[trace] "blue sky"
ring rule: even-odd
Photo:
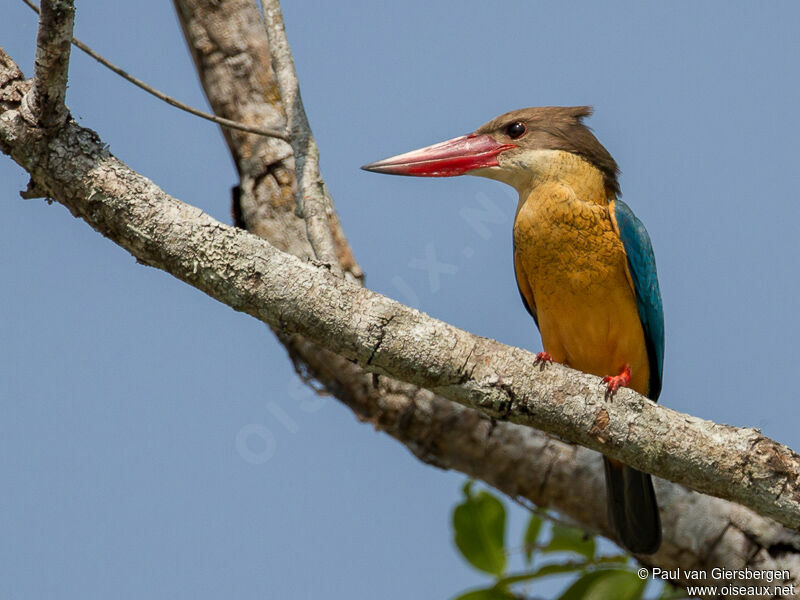
[[[286,3],[284,10],[305,104],[321,150],[324,174],[370,287],[470,331],[538,351],[538,332],[519,302],[511,265],[511,222],[515,200],[509,188],[478,178],[435,180],[384,177],[362,172],[358,165],[470,131],[501,112],[526,106],[594,104],[591,127],[621,165],[623,197],[648,227],[655,247],[666,314],[664,405],[718,422],[754,427],[795,448],[800,447],[793,371],[798,361],[797,248],[800,138],[797,3],[518,2]],[[28,176],[3,156],[0,171],[4,218],[0,222],[0,400],[0,483],[0,596],[17,598],[220,598],[444,598],[483,579],[460,562],[450,543],[448,517],[464,477],[422,465],[397,443],[359,422],[333,399],[319,399],[298,382],[283,351],[264,326],[134,259],[58,206],[18,198]],[[217,128],[150,98],[74,50],[67,103],[80,123],[96,130],[117,156],[173,194],[228,223],[229,192],[236,175]],[[200,107],[205,104],[170,3],[79,1],[75,33],[97,50],[164,91]],[[11,0],[0,22],[0,44],[31,74],[37,20],[21,2]],[[237,450],[237,442],[256,434],[266,443],[253,455]],[[479,209],[493,216],[482,228],[469,216]],[[514,510],[512,536],[518,533],[524,515]],[[441,269],[424,269],[433,256]]]

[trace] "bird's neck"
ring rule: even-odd
[[[614,193],[606,187],[604,174],[589,162],[574,154],[562,151],[550,151],[538,160],[535,171],[530,178],[524,185],[518,187],[520,206],[529,198],[536,196],[539,190],[545,189],[554,184],[569,187],[581,201],[603,205],[607,205],[609,201],[614,199]]]

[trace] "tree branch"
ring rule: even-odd
[[[296,164],[296,177],[298,184],[298,197],[297,212],[305,219],[308,238],[318,260],[328,265],[334,273],[340,274],[341,270],[338,261],[329,216],[332,209],[332,202],[319,172],[319,151],[309,125],[301,97],[293,59],[289,46],[278,0],[263,0],[262,4],[273,64],[287,117]]]
[[[652,473],[743,504],[792,528],[800,526],[798,456],[786,447],[760,435],[758,431],[714,424],[657,405],[628,390],[621,391],[613,402],[605,402],[599,379],[555,365],[540,373],[530,353],[467,333],[370,291],[334,277],[328,272],[281,252],[256,237],[217,222],[199,210],[175,200],[112,156],[94,133],[71,122],[50,138],[24,120],[13,102],[5,103],[0,125],[0,144],[51,196],[143,262],[162,269],[240,311],[245,312],[285,332],[299,334],[377,373],[387,374],[421,386],[501,420],[510,420],[550,432]],[[0,81],[12,83],[7,68]],[[17,68],[4,54],[2,63]]]
[[[606,518],[606,497],[600,456],[595,452],[563,442],[531,428],[494,420],[474,410],[461,407],[426,390],[380,377],[380,387],[349,385],[360,371],[359,366],[323,349],[320,362],[326,366],[313,372],[316,378],[362,419],[406,445],[421,460],[438,468],[458,470],[495,487],[512,498],[543,507],[553,507],[591,532],[612,536]],[[643,564],[682,571],[715,567],[788,570],[794,582],[800,582],[800,535],[737,504],[703,495],[657,478],[655,482],[662,514],[664,543],[656,555],[638,558]],[[709,585],[721,584],[709,577]],[[681,583],[695,583],[682,578]],[[309,349],[300,349],[307,356]]]
[[[46,128],[57,127],[64,123],[68,116],[65,100],[74,17],[74,0],[43,0],[40,14],[34,70],[34,83],[26,102],[33,123]]]

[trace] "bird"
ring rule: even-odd
[[[607,400],[621,387],[628,387],[656,402],[661,392],[664,349],[664,318],[654,254],[648,231],[621,197],[617,162],[583,121],[593,113],[590,106],[520,108],[496,117],[469,134],[362,166],[364,170],[378,173],[424,177],[481,176],[513,186],[519,195],[513,226],[513,266],[519,292],[541,335],[543,350],[535,355],[540,367],[556,362],[603,378]],[[609,522],[618,542],[632,554],[653,554],[659,549],[663,535],[652,476],[603,455]]]

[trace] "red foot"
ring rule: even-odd
[[[607,385],[606,397],[613,397],[619,388],[627,386],[630,382],[631,378],[631,370],[629,365],[625,365],[617,376],[613,376],[609,375],[603,378],[603,382]]]
[[[543,351],[537,353],[535,358],[534,365],[540,365],[540,369],[544,369],[546,365],[553,362],[552,356],[547,352]]]

